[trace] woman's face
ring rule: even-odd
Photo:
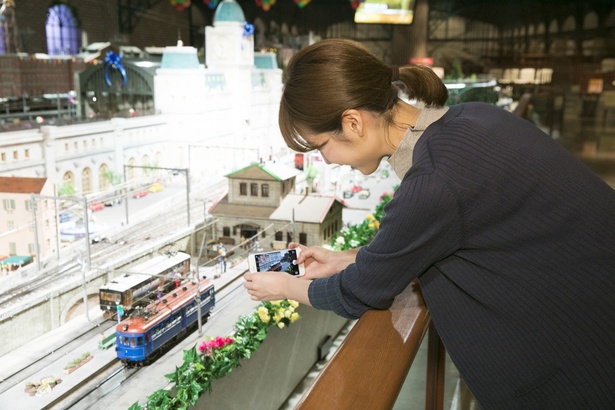
[[[378,167],[382,158],[386,155],[381,152],[380,144],[375,144],[374,139],[365,138],[367,139],[347,138],[346,136],[332,133],[325,133],[307,136],[306,140],[320,152],[327,164],[347,165],[359,171],[365,175],[373,173]]]

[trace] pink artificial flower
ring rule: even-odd
[[[198,349],[200,353],[208,356],[212,353],[213,349],[217,349],[225,347],[227,345],[234,343],[234,339],[230,337],[222,337],[218,336],[214,339],[210,339],[202,342],[198,345]]]

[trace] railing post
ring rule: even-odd
[[[426,395],[425,406],[426,410],[443,410],[444,390],[445,348],[432,322],[429,326],[428,335],[428,350],[427,365],[426,388]]]

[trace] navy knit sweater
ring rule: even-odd
[[[360,250],[354,264],[332,276],[311,282],[308,295],[314,308],[330,310],[344,317],[359,318],[368,309],[388,309],[394,298],[417,277],[431,317],[453,361],[483,409],[615,409],[615,191],[562,147],[530,123],[499,108],[479,103],[469,103],[451,107],[442,118],[428,127],[415,146],[412,165],[386,209],[380,231],[371,243]]]

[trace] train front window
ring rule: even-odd
[[[130,338],[130,345],[131,347],[135,347],[136,346],[136,342],[135,338]]]
[[[114,303],[118,295],[114,292],[104,291],[100,291],[99,297],[101,301],[104,301]]]

